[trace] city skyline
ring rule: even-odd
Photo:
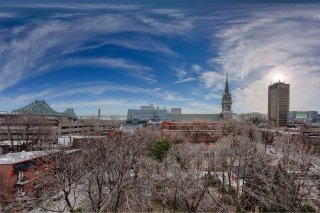
[[[1,34],[0,39],[0,111],[5,110],[9,111],[25,106],[37,99],[44,99],[54,108],[61,111],[66,108],[73,107],[78,115],[87,115],[96,114],[99,107],[104,115],[125,115],[128,108],[137,108],[142,105],[154,104],[169,109],[173,107],[180,107],[184,113],[220,113],[226,73],[229,73],[229,84],[233,101],[232,110],[237,113],[254,112],[267,113],[268,87],[271,83],[280,80],[290,84],[290,111],[298,110],[319,110],[320,100],[316,98],[314,92],[320,90],[320,65],[318,61],[320,41],[320,4],[279,4],[269,3],[253,4],[245,3],[241,4],[201,1],[196,3],[181,1],[167,2],[161,5],[159,1],[148,2],[144,1],[135,2],[129,1],[120,4],[115,1],[96,1],[88,3],[81,1],[63,2],[33,1],[20,5],[15,0],[9,3],[1,2],[0,17]]]

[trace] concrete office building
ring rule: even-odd
[[[171,108],[171,114],[182,114],[182,112],[181,108]]]
[[[162,121],[167,119],[168,111],[165,109],[160,109],[159,107],[155,108],[152,104],[151,106],[141,106],[140,109],[128,109],[127,117],[127,121],[133,123],[146,122],[150,120],[155,121]]]
[[[50,143],[56,143],[59,136],[66,135],[99,135],[104,133],[111,129],[119,127],[124,122],[120,121],[111,121],[95,119],[79,119],[78,117],[71,108],[63,112],[58,112],[53,109],[43,100],[37,100],[32,103],[20,109],[13,110],[12,113],[0,114],[0,141],[21,141],[27,138],[28,141],[39,140],[39,136],[47,140],[51,139]]]
[[[297,122],[310,123],[314,123],[318,122],[318,119],[319,115],[317,111],[290,111],[289,114],[289,118],[290,122]]]
[[[290,92],[290,85],[279,81],[279,82],[273,84],[269,86],[268,91],[268,119],[270,124],[274,126],[285,126],[288,124],[289,118],[289,114]]]
[[[200,121],[211,122],[221,122],[232,119],[234,115],[232,112],[232,98],[231,93],[229,87],[228,74],[226,77],[225,88],[222,97],[221,102],[222,112],[218,114],[181,114],[181,108],[172,108],[170,114],[164,109],[154,108],[154,105],[149,106],[141,106],[140,109],[128,109],[127,120],[130,123],[134,123],[145,122],[150,120],[155,121],[181,122],[196,122]]]

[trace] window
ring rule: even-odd
[[[43,166],[45,170],[48,170],[48,163],[44,163]]]
[[[17,195],[20,196],[20,197],[25,195],[26,194],[23,189],[24,188],[20,186],[18,187],[17,188]]]
[[[38,172],[38,168],[35,164],[33,168],[34,169],[34,173],[37,174]]]
[[[39,187],[39,184],[37,179],[35,179],[34,182],[34,188],[35,188]]]
[[[24,179],[24,172],[23,171],[19,171],[18,174],[18,181],[23,181]]]
[[[44,177],[44,181],[47,182],[48,182],[48,174],[45,174]]]

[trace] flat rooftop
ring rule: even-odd
[[[30,140],[28,142],[25,140],[12,140],[14,141],[7,140],[3,140],[5,141],[0,141],[0,146],[8,146],[15,145],[13,146],[21,145],[33,142],[34,141]]]
[[[8,153],[4,155],[0,155],[0,165],[7,164],[13,164],[25,161],[30,160],[47,155],[47,154],[55,152],[56,151],[21,151],[23,152]]]

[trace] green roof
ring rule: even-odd
[[[222,114],[168,114],[167,116],[167,120],[170,121],[200,121],[213,122],[224,121]]]
[[[62,117],[66,117],[74,119],[76,119],[78,118],[72,108],[69,108],[65,111],[61,113],[56,111],[49,106],[44,100],[37,100],[32,103],[22,108],[11,111],[14,113],[19,113],[17,114],[24,113],[38,115],[51,116]]]

